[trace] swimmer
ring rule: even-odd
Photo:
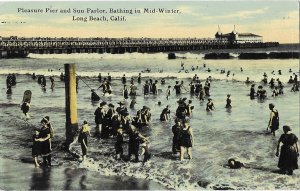
[[[176,83],[173,89],[175,89],[176,95],[180,95],[181,93],[181,84],[180,86],[179,81],[176,81]]]
[[[234,169],[239,169],[243,167],[245,167],[244,164],[239,161],[235,161],[237,160],[231,158],[231,159],[228,160],[228,162],[227,166],[229,166],[229,168]]]
[[[141,81],[141,73],[139,73],[138,78],[138,82],[140,85]]]
[[[169,99],[171,92],[171,86],[168,86],[168,88],[166,92],[166,96],[167,100]]]
[[[291,84],[295,82],[294,81],[291,75],[290,78],[288,82],[289,83]]]
[[[171,105],[167,105],[166,108],[163,109],[161,114],[160,117],[160,121],[169,121],[170,119],[170,108],[169,110],[170,106]]]
[[[269,104],[269,109],[271,110],[269,124],[268,122],[267,132],[269,128],[270,129],[272,134],[273,134],[274,137],[275,135],[275,131],[278,130],[279,126],[279,115],[278,111],[274,108],[276,106],[272,103]]]
[[[133,98],[130,104],[130,108],[133,109],[134,109],[135,103],[136,105],[136,100],[134,99]]]
[[[184,120],[182,129],[181,130],[180,147],[180,161],[183,161],[184,157],[184,151],[186,148],[189,160],[193,159],[192,158],[192,154],[191,150],[194,144],[194,138],[192,129],[186,120]]]
[[[186,112],[187,110],[186,117],[187,115],[190,119],[191,117],[193,112],[192,112],[194,108],[195,107],[190,104],[192,104],[192,100],[189,100],[187,105],[186,108]]]
[[[109,72],[107,78],[108,82],[110,82],[112,80]]]
[[[101,82],[102,81],[102,77],[100,72],[98,75],[98,81]]]
[[[209,98],[208,101],[206,109],[207,112],[210,112],[214,110],[215,108],[215,107],[213,103],[211,98]]]
[[[150,91],[150,86],[148,82],[149,81],[146,81],[144,87],[143,86],[144,93],[144,97],[149,95]]]
[[[11,86],[8,86],[6,93],[7,95],[11,95],[12,94],[12,90]]]
[[[93,88],[91,91],[92,92],[91,95],[91,100],[94,101],[99,101],[100,99],[100,98],[97,94]]]
[[[90,132],[90,128],[87,121],[84,121],[79,132],[78,141],[81,145],[82,153],[82,160],[83,162],[86,158],[87,152],[87,148],[88,144],[87,139],[88,135],[91,136]]]
[[[34,132],[34,134],[32,138],[33,142],[32,149],[32,156],[34,160],[35,166],[35,167],[39,167],[40,166],[38,162],[38,155],[40,155],[40,142],[36,140],[39,138],[39,129],[35,129]]]
[[[54,79],[51,75],[50,80],[51,84],[51,88],[53,91],[55,84],[54,83]]]
[[[172,146],[172,150],[173,154],[176,154],[180,152],[180,142],[181,134],[182,124],[180,120],[176,118],[175,121],[175,125],[172,126],[173,140]]]
[[[251,83],[251,80],[250,82],[249,78],[248,76],[245,82],[247,84]]]
[[[151,87],[152,91],[153,96],[154,95],[157,95],[158,94],[157,85],[158,81],[156,79],[155,81],[152,85],[152,89]]]
[[[124,99],[128,99],[128,95],[129,95],[128,89],[126,85],[124,85],[123,92],[122,91]]]
[[[125,84],[126,84],[126,80],[125,73],[122,78],[122,83]]]
[[[21,108],[21,109],[24,114],[26,118],[29,118],[28,111],[29,113],[29,108],[31,107],[29,101],[29,99],[27,99],[22,103]]]
[[[226,105],[225,108],[232,108],[231,103],[230,94],[228,94],[227,97],[226,101]]]
[[[60,80],[63,81],[64,81],[65,77],[62,71],[60,75]]]
[[[143,162],[144,163],[148,161],[151,157],[151,155],[149,151],[150,144],[149,140],[145,137],[141,137],[143,138],[140,138],[141,154],[139,155],[144,155]]]
[[[124,138],[123,129],[121,128],[120,127],[117,131],[116,143],[115,144],[116,160],[119,160],[123,158],[123,150]]]

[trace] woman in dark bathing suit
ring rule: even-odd
[[[184,121],[183,127],[180,134],[180,160],[182,161],[184,158],[184,151],[186,147],[187,151],[187,152],[189,159],[192,159],[192,156],[191,149],[193,145],[194,141],[193,134],[192,130],[190,126],[187,122],[188,121]]]
[[[44,117],[41,122],[42,126],[41,130],[40,128],[39,138],[35,140],[40,142],[40,149],[43,159],[43,165],[46,167],[51,166],[51,141],[50,143],[51,134],[49,126],[47,124],[48,122]]]
[[[267,130],[270,129],[272,134],[275,136],[275,131],[278,130],[279,126],[279,114],[277,110],[273,108],[275,107],[274,104],[270,103],[269,106],[270,111],[271,109],[270,119],[268,125]]]
[[[208,101],[206,109],[207,112],[213,111],[215,108],[211,98],[209,98]]]
[[[298,145],[298,137],[292,133],[290,133],[291,129],[289,126],[283,126],[283,128],[284,134],[282,134],[278,142],[276,154],[276,156],[279,156],[278,166],[282,172],[282,173],[286,173],[289,175],[293,175],[293,171],[294,169],[298,169],[299,146]],[[280,143],[282,143],[281,149],[279,151]]]

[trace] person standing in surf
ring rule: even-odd
[[[140,154],[141,156],[144,155],[143,162],[144,163],[148,161],[149,161],[149,160],[151,157],[151,155],[149,151],[150,144],[149,140],[145,137],[144,138],[140,138],[140,144],[141,150],[141,154]]]
[[[102,81],[102,77],[100,72],[98,75],[98,81],[101,82]]]
[[[226,101],[226,105],[225,108],[229,108],[227,109],[232,108],[231,103],[230,94],[228,94],[227,97]]]
[[[38,155],[40,155],[40,142],[36,140],[39,138],[39,129],[35,129],[34,132],[34,134],[32,138],[33,140],[32,151],[32,155],[35,165],[35,167],[39,167],[40,166],[38,162]]]
[[[138,162],[139,160],[139,155],[138,153],[140,145],[140,139],[145,139],[145,137],[140,134],[137,130],[135,126],[131,125],[130,124],[129,133],[128,150],[128,159],[131,160],[131,156],[133,155],[135,156],[135,160],[133,161]]]
[[[206,109],[207,112],[210,112],[214,110],[215,108],[211,98],[209,98],[208,101]]]
[[[123,158],[124,157],[123,154],[123,150],[124,138],[123,129],[121,128],[120,127],[117,131],[116,141],[115,145],[116,159],[117,160],[119,160]]]
[[[194,106],[190,105],[192,104],[192,100],[189,100],[187,105],[186,108],[187,113],[186,114],[187,117],[191,118],[193,109],[194,109]]]
[[[99,101],[100,99],[100,98],[97,93],[96,93],[94,89],[91,89],[91,101]]]
[[[148,96],[150,92],[150,86],[148,82],[149,81],[146,81],[144,86],[143,87],[144,97]]]
[[[171,86],[168,86],[168,88],[166,92],[166,96],[167,100],[169,99],[171,92]]]
[[[129,97],[129,93],[128,89],[126,85],[124,85],[123,92],[122,93],[125,100],[126,98],[126,101]]]
[[[256,93],[255,88],[254,90],[255,84],[252,84],[250,90],[250,99],[255,99]]]
[[[97,108],[94,113],[95,117],[96,129],[96,136],[100,137],[101,136],[102,128],[102,124],[103,124],[106,113],[106,107],[105,109],[106,101],[105,103],[104,101],[100,103],[100,107]]]
[[[181,87],[182,87],[179,83],[179,81],[176,81],[176,83],[173,89],[175,89],[175,91],[176,95],[180,95],[181,93]]]
[[[130,86],[130,91],[129,95],[132,96],[136,96],[137,95],[136,92],[137,87],[133,84],[135,83],[133,81]]]
[[[188,157],[191,161],[192,157],[192,153],[191,151],[194,141],[193,134],[192,130],[190,126],[186,120],[184,120],[182,129],[180,135],[180,161],[183,161],[184,157],[184,152],[185,148],[187,151]]]
[[[50,79],[51,85],[51,89],[53,90],[55,85],[54,80],[54,79],[51,75]]]
[[[126,83],[126,79],[125,74],[124,74],[121,80],[122,80],[123,85],[127,84]]]
[[[277,158],[279,156],[278,166],[283,174],[293,175],[293,170],[298,169],[299,145],[298,147],[298,137],[292,133],[290,133],[291,129],[290,127],[285,125],[283,128],[284,134],[281,135],[278,141],[277,149],[276,154]],[[282,143],[281,149],[279,150],[281,143]]]
[[[26,119],[30,117],[29,116],[28,113],[31,106],[29,102],[29,99],[27,99],[22,103],[21,108],[21,109],[24,114],[26,118]]]
[[[141,73],[139,73],[138,78],[138,82],[140,85],[141,81]]]
[[[42,128],[40,129],[39,138],[35,140],[40,142],[41,154],[43,158],[43,163],[44,167],[50,167],[51,165],[51,139],[51,132],[49,126],[46,124],[48,124],[48,120],[44,118],[41,121]]]
[[[169,110],[170,106],[171,105],[167,105],[166,108],[163,109],[161,114],[160,115],[160,121],[169,121],[170,119],[170,108]]]
[[[272,103],[269,104],[269,109],[271,110],[269,124],[268,122],[267,132],[269,128],[270,129],[272,134],[273,134],[274,137],[275,135],[275,131],[278,130],[279,126],[279,114],[277,110],[273,108],[276,106]]]
[[[156,79],[155,81],[152,85],[152,94],[154,95],[158,95],[158,91],[157,86],[158,81]]]
[[[90,128],[87,121],[85,120],[83,123],[79,132],[78,141],[81,145],[82,153],[82,160],[83,162],[86,158],[88,145],[87,139],[88,135],[91,136],[90,132]]]
[[[175,119],[175,125],[172,126],[173,139],[172,148],[172,153],[174,154],[178,154],[176,153],[180,152],[180,136],[182,125],[180,120],[179,119]]]

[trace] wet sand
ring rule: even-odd
[[[90,171],[85,169],[74,166],[68,166],[64,165],[60,166],[54,166],[50,168],[35,168],[33,164],[19,162],[13,160],[0,158],[0,189],[3,190],[121,190],[161,190],[166,188],[156,183],[141,179],[124,176],[125,177],[117,176],[110,176],[110,177],[101,175],[97,172]]]

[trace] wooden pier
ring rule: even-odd
[[[18,57],[26,57],[29,53],[42,54],[61,54],[84,53],[98,53],[100,54],[105,53],[118,54],[138,52],[140,53],[163,52],[190,51],[200,50],[219,49],[246,48],[262,48],[278,46],[279,42],[253,43],[242,43],[244,44],[233,43],[224,39],[210,38],[54,38],[42,37],[22,38],[13,36],[15,37],[0,37],[0,58]]]

